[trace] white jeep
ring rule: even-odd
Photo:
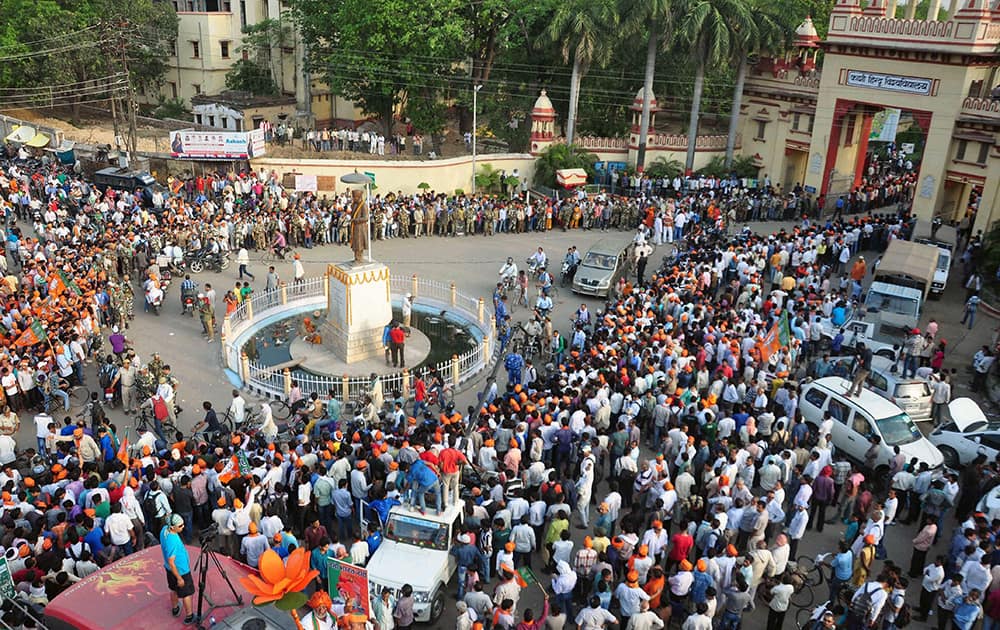
[[[413,588],[415,621],[434,623],[444,611],[446,588],[456,570],[456,562],[450,551],[455,537],[460,533],[464,516],[461,504],[450,506],[438,516],[429,510],[425,515],[404,506],[393,506],[385,524],[383,541],[366,565],[373,599],[380,596],[382,590],[389,588],[397,598],[400,590],[407,583]]]

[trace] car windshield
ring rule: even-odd
[[[894,396],[898,398],[918,398],[928,396],[931,394],[928,384],[923,382],[911,382],[907,383],[900,383],[895,386]]]
[[[906,413],[902,413],[897,415],[877,420],[876,423],[885,443],[889,445],[902,445],[909,444],[918,440],[922,435],[918,429]]]
[[[385,533],[386,538],[398,542],[431,549],[448,550],[448,528],[445,524],[397,513],[392,513],[389,518]]]
[[[589,251],[586,255],[582,263],[585,266],[608,270],[613,270],[615,266],[616,260],[615,256]]]
[[[942,271],[948,271],[949,267],[950,258],[949,254],[943,253],[943,252],[939,254],[937,262],[937,270]]]
[[[907,315],[916,317],[918,314],[919,304],[917,300],[908,298],[880,293],[872,291],[868,294],[865,304],[867,308],[903,315]]]

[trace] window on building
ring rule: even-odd
[[[814,127],[815,117],[811,115],[808,116],[808,120],[807,131],[812,134]]]
[[[762,140],[765,138],[765,134],[767,122],[765,121],[757,121],[757,129],[755,137],[755,140]]]
[[[174,57],[178,57],[178,44],[176,39],[171,40],[169,49],[170,51],[170,55]]]
[[[977,98],[982,96],[984,81],[982,80],[971,81],[967,97],[973,97]]]
[[[192,52],[192,58],[200,58],[200,43],[197,41],[190,41]]]
[[[792,129],[796,131],[800,129],[801,115],[800,113],[794,113],[792,123]]]
[[[192,87],[195,95],[201,94],[201,85],[199,84],[192,84]]]
[[[237,132],[243,131],[242,122],[240,119],[235,119],[234,123],[234,127],[235,131],[239,131]]]
[[[991,144],[986,142],[980,143],[979,152],[977,158],[977,164],[986,164],[989,154]]]
[[[195,117],[196,122],[199,126],[203,124],[203,119],[202,114],[196,114]]]
[[[212,127],[216,126],[215,125],[215,117],[211,114],[208,118],[208,125]]]
[[[224,129],[228,129],[228,119],[227,117],[223,117],[221,118],[222,128]]]
[[[177,99],[178,95],[177,84],[174,82],[168,82],[169,87],[172,100],[173,99]]]
[[[220,51],[222,59],[229,59],[230,57],[231,42],[227,41],[220,41]]]
[[[245,29],[247,25],[247,19],[246,0],[240,0],[239,9],[240,7],[240,20],[241,28]]]
[[[955,160],[959,161],[964,160],[967,148],[967,140],[959,140],[956,152]]]

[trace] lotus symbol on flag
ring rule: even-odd
[[[253,603],[259,606],[271,603],[281,610],[289,612],[296,622],[298,628],[302,628],[296,609],[306,604],[308,598],[302,592],[314,578],[318,576],[318,571],[310,569],[309,557],[304,548],[296,548],[288,557],[285,564],[275,551],[269,549],[260,557],[259,564],[260,577],[252,575],[239,579],[240,583],[254,596]]]

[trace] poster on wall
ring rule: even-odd
[[[871,130],[869,136],[869,141],[886,142],[891,142],[895,141],[901,114],[901,110],[894,108],[886,108],[876,113],[873,117]]]
[[[171,157],[183,159],[222,159],[226,160],[243,159],[250,159],[263,156],[266,152],[263,129],[245,132],[189,131],[191,130],[171,131],[170,136]]]
[[[303,192],[316,192],[318,189],[318,181],[316,175],[295,175],[295,190]]]

